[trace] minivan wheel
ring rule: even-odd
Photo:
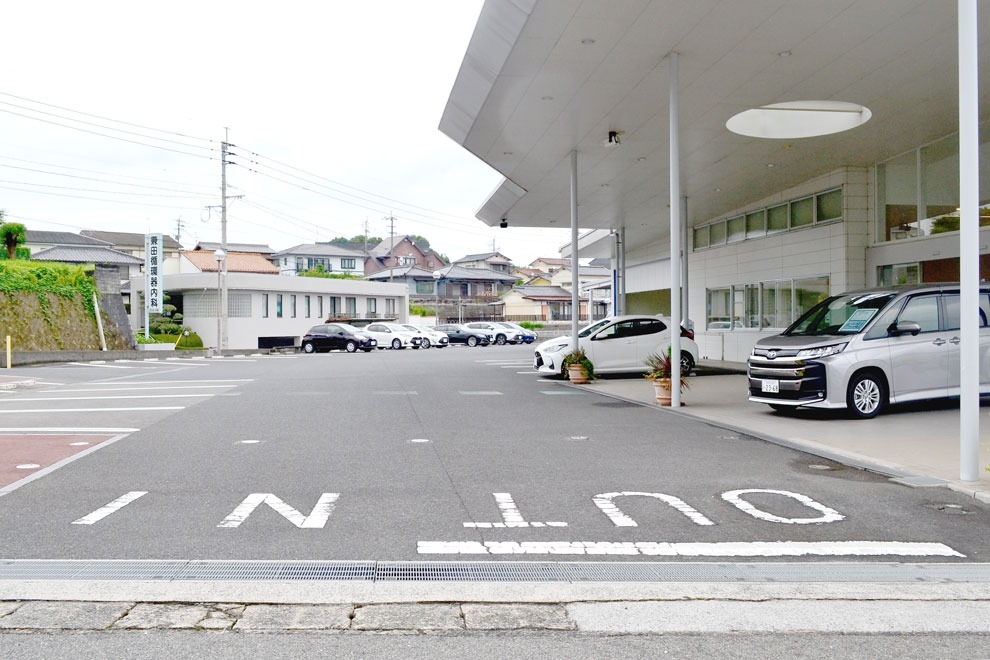
[[[863,372],[855,375],[850,381],[847,392],[847,408],[856,418],[867,419],[874,418],[880,413],[886,402],[886,388],[883,382],[876,374],[869,372]]]

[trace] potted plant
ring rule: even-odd
[[[594,380],[595,376],[593,364],[583,349],[579,347],[566,355],[563,359],[562,364],[567,372],[569,380],[576,384],[584,384]]]
[[[671,378],[673,370],[673,365],[670,345],[665,353],[651,353],[644,362],[648,368],[645,377],[654,383],[657,401],[661,406],[671,406],[672,390]],[[689,388],[686,378],[682,375],[680,381],[680,392]]]

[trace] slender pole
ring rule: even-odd
[[[225,128],[225,139],[222,145],[222,188],[221,221],[221,246],[224,256],[220,269],[221,275],[220,300],[221,338],[218,343],[218,349],[222,350],[225,344],[224,337],[224,332],[227,328],[227,260],[226,256],[229,252],[227,242],[227,194],[226,169],[229,152],[229,129]]]
[[[220,311],[218,308],[217,319],[217,333],[216,356],[222,355],[222,316]],[[222,267],[219,261],[217,270],[218,276],[217,292],[218,296],[218,305],[222,302],[222,283],[221,281]]]
[[[960,243],[960,438],[960,480],[976,482],[979,478],[979,392],[980,374],[979,329],[979,119],[977,0],[958,0],[959,115]]]
[[[681,358],[680,337],[681,303],[680,272],[681,225],[680,194],[678,88],[679,84],[678,53],[672,52],[668,55],[669,65],[669,118],[670,182],[669,186],[670,222],[670,349],[672,361],[671,380],[671,407],[680,408]]]
[[[572,293],[571,297],[572,307],[571,332],[571,350],[577,350],[578,346],[579,318],[580,304],[578,266],[578,196],[577,153],[576,149],[571,151],[570,164],[570,208],[571,242],[571,277]]]

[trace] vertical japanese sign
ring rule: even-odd
[[[145,238],[145,292],[146,308],[148,313],[162,313],[162,303],[163,275],[161,269],[163,234],[148,234]]]

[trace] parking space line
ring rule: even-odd
[[[419,541],[417,547],[418,554],[486,554],[619,555],[673,556],[694,557],[792,557],[815,556],[925,556],[966,557],[945,544],[924,542],[843,541],[825,542],[723,542],[701,543],[625,542],[519,542],[513,541],[467,542]]]
[[[161,407],[131,407],[109,408],[72,408],[52,409],[40,408],[26,409],[0,410],[0,414],[21,414],[19,413],[34,414],[63,413],[70,412],[120,412],[143,411],[170,410],[180,410],[185,409],[185,406],[165,406]]]

